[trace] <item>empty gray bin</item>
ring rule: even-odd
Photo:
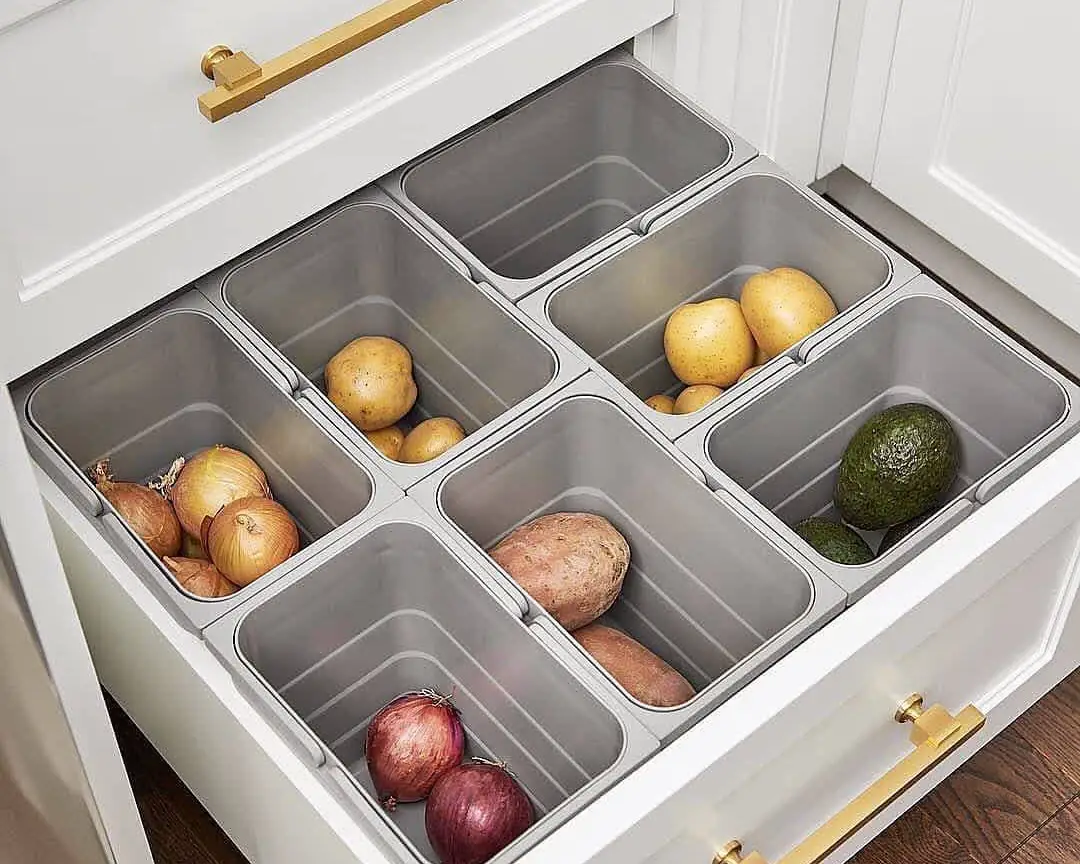
[[[564,350],[549,347],[532,324],[492,290],[472,283],[464,268],[422,236],[419,228],[382,193],[371,188],[353,197],[349,203],[294,229],[280,239],[201,280],[199,287],[257,342],[263,342],[266,355],[302,386],[312,385],[311,400],[353,442],[367,452],[401,486],[405,488],[440,467],[518,413],[584,372],[584,362]],[[431,416],[450,416],[460,422],[470,437],[437,459],[421,464],[404,464],[385,458],[324,395],[323,368],[332,356],[354,338],[366,335],[388,336],[404,344],[412,354],[419,398],[403,425],[412,426]]]
[[[480,451],[424,481],[410,493],[443,522],[470,540],[478,556],[517,526],[543,514],[560,511],[585,511],[604,515],[628,538],[632,559],[620,598],[601,620],[628,633],[682,673],[699,692],[695,699],[675,708],[653,708],[635,700],[589,658],[589,662],[642,722],[663,740],[670,739],[821,626],[844,605],[844,593],[797,561],[788,548],[742,509],[721,502],[670,445],[652,436],[620,407],[619,398],[591,373],[568,387],[555,402],[530,413]],[[485,554],[482,562],[495,578],[511,581]],[[570,647],[582,651],[563,629],[555,627]],[[538,606],[532,613],[548,619]]]
[[[770,161],[760,156],[670,213],[650,223],[646,236],[626,241],[519,302],[520,308],[589,359],[594,369],[628,396],[637,413],[674,440],[719,410],[739,393],[799,354],[797,344],[748,381],[732,387],[698,413],[679,416],[655,412],[642,402],[657,392],[675,396],[684,385],[674,376],[664,354],[663,335],[667,319],[680,305],[721,297],[739,298],[743,284],[751,275],[783,265],[807,271],[828,290],[841,314],[818,332],[835,329],[878,293],[906,283],[918,273],[914,265],[881,244],[817,196],[793,183]]]
[[[721,486],[733,492],[800,547],[856,600],[969,513],[980,489],[1005,484],[1073,432],[1078,389],[961,303],[929,278],[922,275],[844,329],[811,345],[805,365],[788,375],[768,381],[714,419],[698,427],[678,443]],[[870,416],[892,405],[907,402],[930,404],[948,416],[961,442],[959,477],[935,516],[882,557],[862,566],[836,564],[817,554],[788,527],[810,516],[836,517],[833,494],[840,459],[852,435]],[[874,550],[884,532],[862,532]]]
[[[385,511],[206,631],[210,643],[278,721],[290,724],[298,737],[314,736],[325,750],[329,778],[343,783],[343,790],[358,806],[358,815],[401,859],[414,855],[437,864],[424,830],[424,803],[400,804],[392,815],[379,807],[364,756],[367,725],[379,709],[401,694],[429,688],[453,696],[467,733],[467,756],[505,761],[533,801],[538,823],[492,861],[510,861],[659,748],[656,739],[573,673],[557,646],[534,634],[521,619],[515,591],[485,581],[415,503],[405,498]]]
[[[620,51],[584,67],[481,127],[384,179],[384,185],[469,263],[478,279],[489,282],[512,299],[518,299],[621,234],[628,235],[655,206],[701,186],[752,157],[754,150],[688,103],[624,52]]]
[[[288,392],[284,382],[247,353],[240,339],[201,295],[191,291],[181,299],[79,357],[24,392],[26,430],[31,447],[48,473],[83,506],[97,497],[101,504],[85,510],[115,547],[189,627],[201,629],[299,563],[359,514],[371,514],[402,495],[386,478],[359,461],[317,423]],[[97,493],[85,473],[98,459],[109,457],[117,479],[144,482],[163,474],[177,455],[189,456],[218,442],[239,449],[253,458],[265,472],[275,498],[287,508],[301,531],[301,552],[230,597],[207,600],[181,590],[161,563]]]

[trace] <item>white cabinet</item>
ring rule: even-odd
[[[1075,109],[1080,78],[1075,65],[1075,35],[1080,29],[1080,6],[1061,0],[1034,0],[1020,8],[1004,0],[909,0],[903,2],[871,185],[1074,328],[1080,328],[1080,222],[1076,218],[1076,202],[1080,196],[1076,141],[1080,138],[1080,114]]]

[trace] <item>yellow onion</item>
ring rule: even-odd
[[[149,488],[135,483],[115,481],[110,472],[109,459],[95,463],[90,472],[91,477],[96,487],[112,505],[123,519],[158,557],[176,555],[181,545],[180,525],[172,505],[160,494]]]
[[[186,533],[200,538],[203,520],[207,517],[212,517],[224,506],[239,499],[255,496],[268,497],[270,492],[265,474],[252,459],[240,451],[221,445],[216,445],[199,453],[188,461],[178,457],[169,472],[154,485],[164,491],[172,502],[181,525]]]
[[[171,572],[179,585],[188,592],[197,596],[210,599],[228,596],[239,590],[238,586],[226,579],[209,561],[179,557],[164,557],[164,562]]]
[[[224,506],[212,519],[208,517],[204,522],[203,545],[213,563],[224,576],[237,585],[246,586],[295,554],[299,547],[299,536],[297,527],[285,507],[268,498],[255,496],[239,499]]]

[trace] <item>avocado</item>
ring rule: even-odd
[[[879,557],[883,555],[917,529],[936,512],[932,510],[916,518],[889,528],[881,540],[877,553]]]
[[[833,500],[843,519],[855,527],[870,530],[887,528],[909,521],[929,511],[951,487],[957,474],[960,454],[959,439],[947,418],[932,407],[916,403],[904,403],[883,410],[866,421],[853,436],[841,459]]]
[[[845,525],[825,518],[813,517],[802,521],[794,527],[795,532],[820,554],[836,563],[854,565],[866,564],[875,557],[870,548],[860,535]]]

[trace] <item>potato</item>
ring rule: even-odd
[[[436,417],[424,421],[416,426],[405,438],[397,459],[404,463],[423,463],[439,457],[466,437],[465,431],[456,420],[446,417]]]
[[[753,375],[761,370],[761,366],[759,365],[752,367],[742,374],[738,380],[738,383],[740,383]]]
[[[488,552],[530,596],[567,629],[572,630],[588,625],[611,607],[620,592],[630,559],[630,549],[626,540],[604,517],[588,513],[560,512],[540,517],[516,528]]]
[[[399,426],[393,425],[386,428],[363,433],[368,440],[388,459],[397,460],[401,451],[406,435]]]
[[[695,385],[685,388],[679,395],[674,404],[674,413],[679,415],[692,413],[697,411],[713,400],[721,395],[723,391],[719,388],[712,385],[706,384],[702,385]]]
[[[376,431],[395,424],[411,409],[417,397],[417,388],[412,375],[412,359],[407,349],[399,343],[386,337],[372,336],[355,339],[334,355],[325,367],[325,377],[329,399],[362,431]]]
[[[756,345],[753,363],[755,367],[763,365],[770,359],[769,355],[758,345]]]
[[[643,703],[656,707],[670,707],[680,705],[694,697],[696,691],[683,676],[650,650],[622,632],[598,623],[593,623],[572,633],[576,641],[632,696]]]
[[[645,404],[655,411],[665,414],[674,414],[675,399],[670,396],[662,394],[656,394],[645,400]]]
[[[682,382],[688,385],[709,384],[719,387],[727,387],[736,382],[739,376],[752,365],[756,348],[753,336],[748,326],[739,303],[731,298],[718,298],[680,307],[668,318],[664,333],[664,349],[671,369]]]
[[[769,357],[775,357],[837,315],[837,309],[831,297],[819,283],[803,271],[788,267],[780,267],[750,277],[743,286],[740,302],[745,319],[757,343]]]

